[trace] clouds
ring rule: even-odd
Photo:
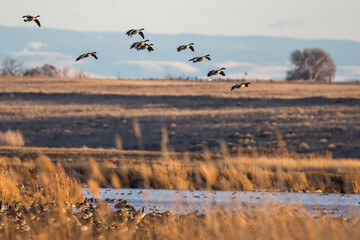
[[[248,74],[247,78],[254,79],[284,79],[286,75],[286,72],[290,67],[285,65],[284,66],[278,65],[261,65],[253,63],[247,62],[235,62],[230,60],[222,63],[216,64],[216,66],[220,67],[224,67],[230,70],[226,77],[236,79],[243,78],[246,71]]]
[[[121,64],[128,64],[137,65],[142,68],[146,70],[152,71],[156,71],[160,72],[165,70],[165,67],[170,67],[174,69],[179,70],[186,73],[194,73],[198,71],[198,69],[190,64],[177,61],[160,61],[140,60],[135,60],[131,61],[127,61],[119,62]]]
[[[47,47],[48,45],[47,43],[41,42],[29,42],[26,49],[30,49],[28,48],[35,50],[40,50],[40,48]]]
[[[338,66],[337,69],[337,73],[340,73],[335,76],[335,80],[337,81],[356,80],[360,80],[360,66],[354,65],[347,65],[343,66]]]
[[[347,65],[349,66],[341,66],[337,68],[348,72],[351,74],[355,74],[360,75],[360,66],[351,66]]]
[[[62,53],[49,51],[40,51],[45,48],[46,49],[48,48],[48,44],[44,42],[34,42],[30,41],[22,51],[13,52],[12,55],[16,57],[23,57],[31,59],[30,63],[26,61],[27,65],[32,66],[32,67],[41,65],[45,63],[54,65],[60,67],[66,66],[74,64],[74,56],[67,55]]]

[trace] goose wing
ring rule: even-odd
[[[40,21],[37,19],[33,20],[36,22],[39,27],[41,27]]]
[[[131,49],[139,45],[139,42],[135,42],[131,45],[130,49]]]
[[[189,47],[191,50],[192,51],[194,52],[194,48],[191,44]]]
[[[199,57],[195,57],[189,60],[190,61],[194,61]]]
[[[212,70],[208,72],[207,76],[209,77],[213,75],[214,74],[214,70]]]
[[[83,59],[86,54],[83,54],[79,56],[76,60],[77,61],[81,60],[82,59]]]
[[[144,35],[142,31],[141,32],[140,30],[139,34],[144,40]]]
[[[130,36],[130,34],[133,33],[131,32],[135,30],[133,29],[131,29],[127,31],[126,34],[126,35]]]
[[[29,15],[25,15],[21,18],[31,18],[33,16]]]
[[[178,47],[177,50],[179,53],[182,49],[183,50],[184,45],[182,45]]]
[[[219,74],[223,76],[225,76],[225,73],[222,71],[220,71]]]
[[[90,54],[96,59],[98,59],[98,58],[95,53]]]
[[[232,91],[237,88],[239,88],[240,84],[236,84],[232,86],[231,91]]]

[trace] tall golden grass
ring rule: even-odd
[[[24,139],[21,132],[20,131],[16,131],[8,130],[4,132],[0,131],[0,146],[24,146]]]
[[[6,204],[12,208],[0,211],[0,239],[135,239],[314,239],[357,239],[360,235],[360,223],[356,217],[350,219],[338,218],[312,217],[305,209],[287,205],[277,205],[255,208],[240,206],[234,210],[220,209],[210,210],[203,215],[196,212],[185,215],[179,215],[168,213],[150,213],[140,220],[132,217],[125,211],[110,211],[106,202],[100,200],[94,210],[89,207],[77,213],[73,211],[73,206],[83,202],[80,185],[74,178],[68,176],[61,166],[54,166],[49,158],[40,154],[34,161],[30,161],[19,166],[9,166],[3,161],[1,162],[0,189],[1,205]],[[208,162],[200,162],[197,168],[196,178],[209,187],[216,185],[218,180],[226,185],[231,185],[230,176],[248,187],[258,184],[270,184],[271,179],[265,171],[250,165],[248,170],[253,174],[254,182],[250,181],[246,174],[238,174],[235,165],[227,165],[226,170],[220,172],[217,164]],[[139,175],[148,180],[144,184],[149,184],[155,180],[169,184],[177,182],[180,188],[194,184],[189,182],[183,182],[185,173],[181,165],[176,160],[150,166],[146,165],[137,165]],[[93,194],[97,194],[99,183],[107,177],[94,159],[89,159],[88,182]],[[297,172],[292,173],[288,176],[278,168],[275,174],[281,174],[284,182],[291,176],[295,185],[303,186],[305,174]],[[286,161],[279,165],[293,169],[299,166],[289,165]],[[111,175],[115,183],[120,184],[115,175]],[[243,160],[249,166],[249,160]],[[273,164],[280,160],[273,159]],[[127,171],[134,171],[129,167]],[[13,210],[16,206],[20,210]],[[92,210],[92,215],[87,214]]]
[[[204,154],[199,160],[189,159],[189,154],[178,155],[172,158],[172,153],[162,154],[159,158],[148,161],[115,160],[111,161],[97,161],[98,169],[103,177],[99,182],[100,186],[107,187],[112,185],[115,176],[119,179],[118,183],[121,187],[130,188],[180,189],[221,190],[262,191],[309,192],[347,193],[360,194],[360,164],[359,160],[339,159],[333,159],[329,156],[320,156],[308,158],[301,158],[286,156],[259,156],[255,157],[247,156],[233,156],[226,155],[216,156],[209,154]],[[64,165],[67,171],[71,170],[80,182],[85,182],[87,178],[91,177],[89,173],[92,167],[87,166],[82,163],[69,163]]]

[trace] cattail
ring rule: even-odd
[[[139,150],[143,150],[143,145],[141,131],[139,123],[137,119],[134,119],[133,121],[133,125],[136,138],[137,138],[138,144],[138,148]]]

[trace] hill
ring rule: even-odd
[[[242,78],[245,71],[249,73],[248,78],[271,79],[284,79],[286,71],[289,67],[289,56],[291,51],[305,48],[319,47],[330,53],[338,67],[336,74],[336,80],[352,80],[360,78],[360,42],[341,40],[310,40],[274,37],[252,36],[240,36],[236,37],[187,34],[172,35],[168,34],[158,34],[145,32],[145,37],[154,44],[155,52],[139,51],[129,48],[132,43],[141,40],[140,36],[128,37],[122,32],[85,32],[54,29],[19,27],[10,27],[0,26],[0,59],[9,56],[24,62],[27,67],[34,66],[39,66],[45,63],[53,64],[59,67],[68,66],[102,76],[128,78],[163,78],[170,75],[177,77],[205,77],[208,71],[220,67],[226,67],[227,76],[234,78]],[[75,57],[87,51],[97,51],[99,60],[89,59],[75,63]],[[212,60],[194,64],[188,61],[190,58],[210,53]],[[195,52],[188,51],[176,52],[177,46],[191,42],[195,43]]]

